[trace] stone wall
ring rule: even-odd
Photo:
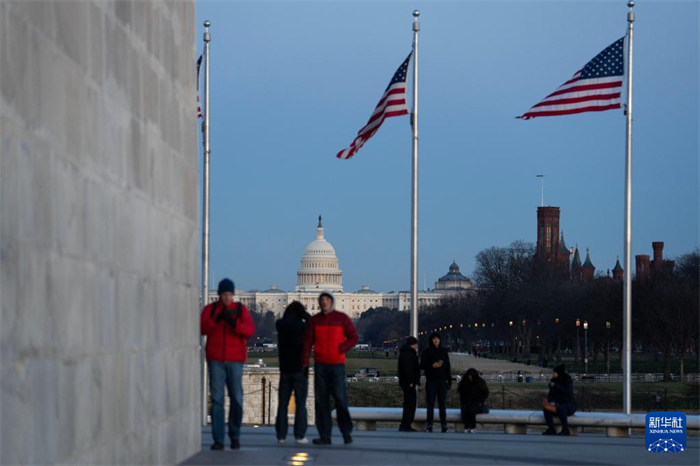
[[[1,309],[0,332],[0,463],[5,464],[172,464],[183,460],[200,449],[198,335],[198,152],[195,104],[195,1],[0,1],[0,295]]]

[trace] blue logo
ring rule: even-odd
[[[676,453],[683,452],[686,447],[686,415],[681,412],[651,412],[646,415],[646,447],[649,452],[660,453]]]

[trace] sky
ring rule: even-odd
[[[545,205],[561,207],[561,224],[567,244],[589,250],[597,271],[611,270],[623,250],[625,118],[621,110],[528,120],[514,119],[555,89],[606,47],[627,33],[625,1],[301,2],[197,1],[197,55],[202,51],[203,20],[211,20],[211,275],[213,283],[228,275],[240,289],[293,289],[305,246],[314,239],[318,214],[323,215],[326,239],[335,247],[343,274],[344,291],[355,291],[365,284],[378,291],[409,290],[410,254],[411,136],[408,116],[390,118],[351,161],[336,160],[335,153],[347,147],[368,118],[396,69],[412,49],[412,10],[420,9],[419,282],[431,289],[455,259],[465,276],[472,274],[477,252],[492,246],[506,246],[515,240],[536,241],[536,210],[540,203],[540,174],[545,174]],[[699,9],[698,1],[663,1],[637,1],[634,46],[633,254],[652,254],[651,241],[665,241],[665,256],[677,256],[693,249],[699,244]]]

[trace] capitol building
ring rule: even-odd
[[[384,307],[406,311],[410,310],[410,291],[388,292],[377,292],[365,286],[355,292],[346,292],[343,287],[342,275],[335,249],[325,238],[320,215],[315,239],[309,243],[301,259],[301,265],[297,272],[297,284],[294,291],[284,291],[273,285],[265,291],[253,290],[248,291],[236,290],[235,299],[250,308],[262,312],[271,311],[280,316],[291,301],[299,301],[312,313],[319,310],[318,303],[318,296],[321,291],[331,291],[336,298],[336,309],[347,314],[352,318],[356,318],[363,312],[371,308]],[[448,274],[436,281],[434,291],[418,291],[418,308],[438,303],[442,297],[473,290],[472,285],[468,278],[459,273],[459,267],[453,261]],[[209,302],[215,301],[218,297],[215,290],[209,293]]]

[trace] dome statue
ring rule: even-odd
[[[297,273],[298,280],[297,281],[296,291],[332,291],[343,292],[342,279],[342,272],[339,268],[339,264],[334,247],[324,238],[324,229],[322,223],[322,217],[319,215],[319,222],[316,231],[316,238],[308,244],[301,260],[301,266]]]

